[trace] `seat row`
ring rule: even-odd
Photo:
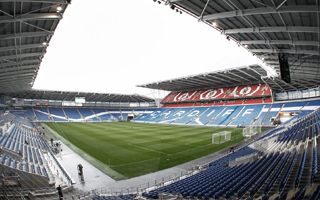
[[[312,183],[319,183],[319,159],[320,146],[318,133],[319,123],[319,110],[309,115],[286,127],[278,128],[277,132],[268,136],[274,139],[274,143],[268,147],[267,152],[260,152],[247,146],[216,161],[212,162],[206,170],[184,179],[143,194],[146,198],[158,198],[160,193],[167,193],[180,195],[184,198],[203,198],[207,199],[211,198],[216,199],[222,198],[231,199],[248,199],[262,197],[266,199],[272,195],[278,193],[280,198],[285,196],[292,189],[297,188],[299,192],[296,193],[297,199],[304,195],[303,190]],[[253,153],[258,153],[259,156],[256,160],[234,166],[229,166],[229,162],[242,157]],[[262,137],[256,141],[267,139]]]

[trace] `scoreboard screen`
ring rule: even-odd
[[[86,102],[85,97],[75,97],[75,103],[85,103]]]

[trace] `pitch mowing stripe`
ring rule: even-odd
[[[157,139],[155,139],[155,142],[158,142],[158,138],[159,140],[160,138],[161,142],[165,143],[169,143],[173,141],[172,138],[174,138],[174,136],[169,138],[165,140],[161,139],[163,138],[156,137]],[[185,137],[182,135],[178,137],[175,138],[177,138],[181,137],[182,138],[178,140],[182,143],[185,143],[185,141],[189,140],[186,135],[186,137]],[[113,139],[116,139],[120,137],[118,135],[117,137],[113,137]],[[124,139],[128,137],[126,135],[122,137],[124,137]],[[193,137],[195,138],[199,138],[198,135],[197,137]],[[194,136],[196,136],[195,133]],[[162,137],[161,134],[160,137]],[[137,138],[137,136],[134,137]],[[175,143],[177,142],[173,142]],[[191,136],[192,138],[192,135]]]
[[[123,154],[124,152],[127,154],[133,153],[131,152],[125,152],[127,144],[123,144],[123,141],[117,137],[114,136],[116,135],[111,135],[111,137],[108,137],[108,140],[112,139],[113,143],[111,144],[107,142],[107,141],[105,142],[109,144],[105,146],[109,146],[109,148],[105,149],[109,152],[113,152],[116,148],[117,150],[118,151],[113,153],[113,154]],[[96,139],[92,137],[90,137],[86,139],[86,142],[93,144],[95,144],[95,141]],[[79,142],[78,139],[80,138],[87,137],[81,134],[80,135],[81,137],[73,139],[78,143],[82,141],[82,139],[81,138]],[[76,126],[75,130],[79,131],[81,130],[77,127]],[[131,148],[127,151],[131,151],[132,147]],[[84,145],[84,143],[79,143],[82,145]],[[120,149],[120,153],[119,152],[119,147]],[[99,157],[102,157],[100,154]],[[140,150],[136,150],[134,151],[138,151]],[[94,145],[94,146],[98,147],[95,145]],[[123,148],[120,148],[121,146]],[[90,147],[93,148],[95,147]]]
[[[170,166],[178,162],[182,163],[188,161],[190,158],[195,159],[199,157],[198,153],[205,152],[206,152],[206,148],[211,145],[207,145],[207,146],[191,149],[176,153],[171,156],[162,157],[157,159],[152,160],[152,162],[156,165],[160,167],[167,168],[165,167]],[[135,163],[130,163],[118,166],[113,166],[120,170],[120,171],[128,169],[131,170],[135,169],[138,170],[142,175],[146,170],[143,168],[148,167],[152,168],[148,162],[149,161],[143,162],[145,161],[141,162]],[[233,143],[229,143],[228,145],[232,144]]]
[[[124,149],[121,149],[120,153],[123,154],[127,154],[131,152],[125,152]],[[117,158],[117,157],[112,158],[112,157],[113,156],[109,155],[111,158],[112,159],[115,161]],[[119,147],[114,147],[113,149],[119,149]],[[107,150],[112,153],[112,149],[111,149]],[[121,162],[120,163],[124,162],[122,161],[124,160],[120,160]],[[115,152],[118,153],[119,153],[119,151]],[[117,155],[115,153],[112,154]],[[98,157],[100,156],[102,155],[98,155]],[[109,164],[108,161],[107,163]],[[81,145],[83,145],[82,143]],[[85,148],[84,150],[86,150]]]
[[[165,125],[134,123],[72,123],[58,124],[56,129],[63,129],[61,134],[71,142],[98,160],[99,160],[118,172],[127,177],[132,177],[156,171],[170,167],[204,156],[241,141],[242,139],[239,129],[227,129],[234,130],[232,134],[232,141],[226,143],[222,145],[211,145],[211,133],[225,130],[224,128],[200,127],[173,125]],[[241,137],[237,137],[239,134]]]
[[[119,173],[114,170],[105,164],[98,160],[94,158],[93,157],[77,147],[71,143],[63,137],[55,131],[48,125],[43,123],[42,125],[47,129],[54,135],[62,141],[72,149],[84,158],[95,166],[102,171],[107,174],[111,177],[116,180],[120,180],[128,178]],[[54,123],[50,124],[50,125],[54,126]]]

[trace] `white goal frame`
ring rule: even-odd
[[[246,137],[251,137],[257,134],[260,134],[261,132],[261,126],[257,126],[251,125],[252,126],[247,126],[244,128],[243,129],[243,136]]]
[[[212,136],[212,144],[220,144],[231,140],[231,132],[229,131],[221,131],[223,132],[213,133]]]

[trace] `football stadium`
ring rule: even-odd
[[[139,94],[124,94],[34,89],[34,84],[43,59],[49,53],[49,45],[63,18],[65,12],[77,2],[69,0],[0,0],[0,191],[0,199],[100,200],[163,199],[206,199],[313,200],[320,199],[320,120],[320,0],[150,0],[154,6],[187,16],[191,20],[204,24],[214,32],[218,32],[227,40],[248,51],[263,63],[216,70],[165,80],[156,80],[138,85],[136,87],[167,92],[161,99]],[[197,54],[202,52],[192,51]]]

